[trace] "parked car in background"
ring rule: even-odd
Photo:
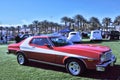
[[[68,35],[68,38],[67,39],[73,42],[81,42],[82,40],[82,36],[80,32],[75,32],[74,30],[72,33],[71,31]]]
[[[87,69],[95,69],[98,71],[105,71],[108,66],[114,66],[115,61],[116,63],[116,58],[113,54],[111,49],[109,47],[105,46],[98,45],[92,44],[74,44],[66,39],[65,37],[61,36],[32,36],[34,37],[29,37],[22,41],[23,42],[8,45],[8,53],[13,53],[17,55],[17,60],[20,65],[23,65],[29,62],[29,61],[33,61],[48,64],[63,67],[65,67],[67,71],[71,74],[75,76],[82,74]]]
[[[102,35],[101,30],[93,30],[92,32],[91,30],[90,39],[91,41],[96,40],[102,40]]]
[[[120,32],[118,31],[109,31],[105,34],[105,38],[107,38],[109,40],[119,40],[120,36]]]

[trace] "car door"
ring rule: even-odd
[[[36,39],[32,39],[30,43],[31,46],[33,47],[32,52],[29,53],[29,57],[30,59],[42,61],[47,62],[55,62],[55,56],[53,52],[53,49],[49,48],[50,47],[46,46],[50,44],[47,38],[34,38]]]

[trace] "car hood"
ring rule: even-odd
[[[110,48],[106,46],[104,46],[93,44],[76,44],[74,45],[65,46],[60,48],[59,49],[58,51],[66,52],[72,54],[76,55],[89,57],[94,58],[99,58],[101,54],[104,54],[102,53],[110,50]]]
[[[75,44],[77,45],[66,46],[63,48],[69,49],[73,50],[72,49],[82,50],[91,51],[100,52],[104,52],[110,50],[110,48],[106,46],[104,46],[93,44]]]
[[[97,59],[99,58],[101,54],[104,54],[102,53],[110,50],[110,48],[106,46],[104,46],[93,44],[77,44],[75,45],[65,46],[58,49],[58,51],[66,52],[72,54],[82,56],[92,58],[96,58],[94,59],[98,58]]]

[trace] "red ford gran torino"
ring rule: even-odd
[[[95,69],[98,71],[105,71],[106,67],[110,66],[114,66],[114,64],[116,61],[116,57],[112,54],[112,50],[109,47],[92,44],[74,44],[69,41],[65,38],[61,36],[32,36],[34,37],[30,37],[19,43],[14,44],[10,44],[8,47],[8,53],[13,53],[17,55],[17,60],[20,65],[23,65],[30,61],[33,61],[48,64],[58,66],[65,67],[68,72],[72,75],[76,76],[79,75],[85,71],[85,69]]]

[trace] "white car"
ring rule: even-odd
[[[90,39],[91,41],[96,40],[102,40],[102,35],[101,30],[93,30],[92,32],[91,30]]]
[[[71,32],[68,34],[68,38],[67,39],[73,42],[81,42],[82,40],[82,36],[80,32]]]

